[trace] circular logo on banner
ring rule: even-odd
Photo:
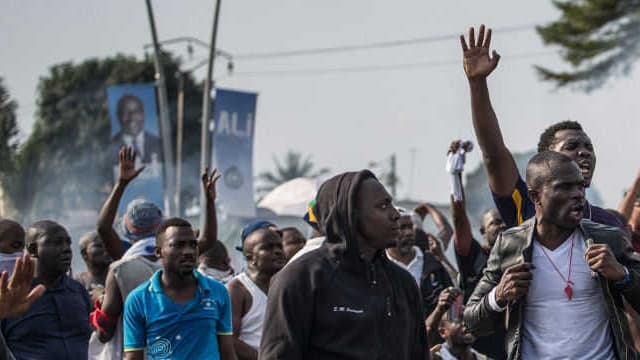
[[[224,175],[224,181],[226,186],[233,189],[238,189],[243,185],[244,181],[243,176],[241,172],[237,167],[234,166],[227,169]]]

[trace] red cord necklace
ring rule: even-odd
[[[571,245],[569,259],[569,267],[568,274],[566,280],[565,278],[556,265],[551,259],[545,250],[543,245],[541,246],[541,250],[553,267],[558,274],[566,284],[564,291],[569,301],[572,299],[572,290],[571,285],[575,285],[570,279],[572,264],[572,256],[574,244],[573,237],[571,240]]]

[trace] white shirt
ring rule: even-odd
[[[413,276],[419,288],[420,286],[421,280],[424,264],[424,256],[421,249],[416,246],[413,247],[415,255],[413,259],[407,265],[395,259],[386,250],[386,254],[389,260],[393,262],[397,265],[406,270]]]
[[[241,320],[239,339],[257,351],[259,350],[262,333],[262,329],[266,310],[267,300],[267,296],[245,273],[241,273],[236,278],[246,289],[250,294],[252,298],[252,303],[251,307]]]
[[[528,291],[524,313],[522,344],[522,359],[615,359],[608,315],[603,293],[597,279],[591,278],[591,271],[584,257],[587,248],[581,232],[577,230],[555,250],[543,249],[566,279],[569,268],[569,256],[573,242],[572,268],[570,280],[574,283],[572,287],[573,295],[569,301],[564,291],[566,284],[551,264],[543,252],[541,244],[534,239],[532,261],[535,267],[532,271],[533,278]],[[490,294],[489,303],[495,310],[495,287]]]
[[[140,131],[135,137],[131,135],[123,133],[123,136],[122,136],[124,144],[131,147],[135,147],[138,152],[138,157],[142,159],[144,156],[144,148],[145,140],[144,131]],[[135,140],[135,145],[134,143]]]

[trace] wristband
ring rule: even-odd
[[[631,276],[629,271],[627,267],[625,266],[623,266],[623,267],[625,271],[625,276],[623,279],[616,282],[615,283],[616,286],[623,286],[629,283],[631,279]]]

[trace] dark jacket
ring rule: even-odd
[[[417,360],[429,358],[420,297],[415,281],[408,272],[391,263],[381,250],[370,263],[361,258],[355,235],[354,212],[356,194],[362,181],[373,176],[369,171],[342,174],[325,182],[319,190],[314,211],[327,240],[322,247],[303,256],[287,266],[274,277],[270,286],[259,357],[263,360],[312,359],[370,359]]]
[[[508,306],[504,313],[499,313],[492,310],[488,302],[488,294],[499,282],[504,271],[511,266],[524,262],[531,262],[533,234],[535,227],[535,217],[525,222],[520,226],[507,230],[499,236],[492,250],[483,276],[468,302],[464,315],[465,323],[475,335],[487,335],[498,327],[507,323],[506,346],[509,359],[519,359],[521,354],[522,318],[526,304],[526,297]],[[598,278],[603,292],[610,321],[611,331],[614,341],[614,347],[618,359],[640,359],[634,348],[634,344],[630,334],[624,310],[623,297],[636,311],[640,311],[640,259],[624,239],[622,233],[619,229],[589,221],[584,219],[580,226],[584,239],[591,239],[596,243],[608,244],[618,261],[628,268],[632,280],[620,288],[600,275]]]
[[[453,285],[451,278],[442,264],[430,252],[424,252],[424,262],[420,285],[420,290],[422,297],[423,307],[423,311],[426,317],[433,312],[437,306],[439,294],[448,287],[452,287]]]

